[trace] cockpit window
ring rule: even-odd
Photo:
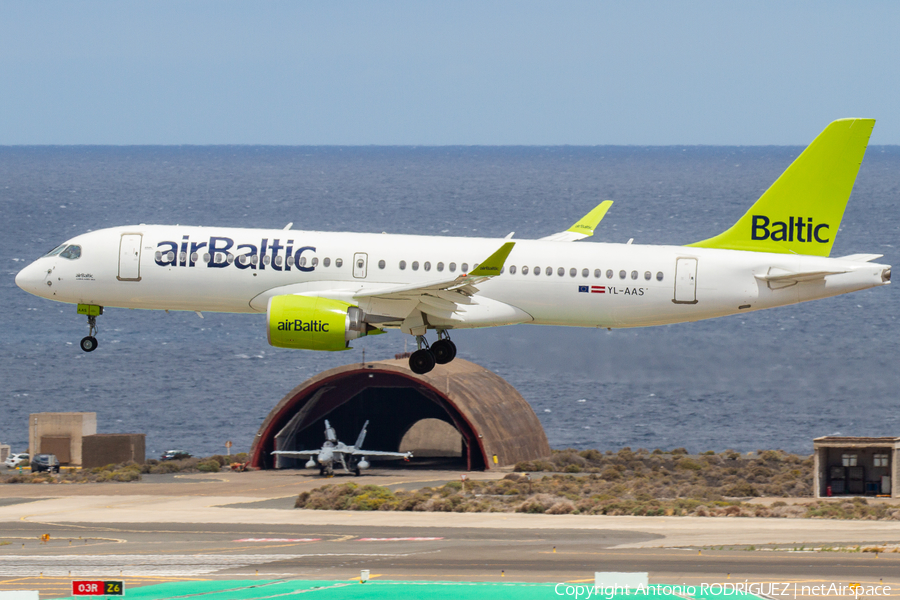
[[[80,258],[81,254],[81,246],[77,245],[70,245],[64,249],[58,256],[68,259],[73,260]]]
[[[48,257],[57,255],[61,252],[67,247],[67,244],[63,243],[50,251],[46,254],[43,256]]]

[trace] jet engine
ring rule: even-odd
[[[349,349],[349,341],[376,332],[383,332],[365,323],[365,313],[357,307],[341,301],[318,297],[294,295],[279,295],[269,299],[267,308],[268,336],[269,344],[276,347],[299,349],[337,351]]]

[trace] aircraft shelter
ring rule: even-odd
[[[289,467],[303,468],[303,460],[279,458],[277,463],[271,452],[275,450],[302,450],[320,448],[324,440],[324,420],[328,419],[342,442],[353,445],[364,422],[370,420],[363,448],[386,451],[398,451],[405,437],[414,426],[442,421],[457,431],[461,440],[461,455],[468,470],[485,470],[550,456],[550,450],[546,436],[532,408],[510,384],[494,373],[476,364],[458,358],[423,375],[413,374],[405,359],[350,364],[320,373],[291,390],[272,410],[262,424],[251,446],[251,465],[260,468]]]

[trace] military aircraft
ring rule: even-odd
[[[370,466],[367,457],[375,457],[392,459],[399,458],[407,460],[413,456],[411,452],[396,452],[364,450],[361,448],[367,431],[368,419],[364,424],[355,444],[351,446],[346,445],[338,440],[334,428],[325,420],[325,441],[321,449],[294,451],[276,450],[271,454],[289,457],[310,457],[305,468],[314,468],[318,465],[321,476],[333,476],[335,462],[339,463],[347,473],[353,472],[357,476]]]
[[[500,239],[310,231],[251,229],[146,225],[118,227],[77,235],[18,272],[15,281],[20,288],[43,298],[77,305],[77,313],[88,318],[88,335],[80,343],[86,353],[97,349],[96,320],[106,307],[264,314],[268,342],[275,347],[333,351],[349,349],[351,340],[395,329],[416,337],[417,349],[410,358],[410,368],[421,375],[454,359],[457,350],[449,331],[520,323],[603,328],[645,327],[701,320],[789,305],[890,284],[891,266],[874,262],[880,253],[829,257],[874,124],[874,119],[841,119],[830,124],[731,228],[714,237],[682,246],[574,242],[591,236],[611,203],[606,200],[567,230],[536,240]],[[425,337],[430,329],[438,334],[430,346]]]

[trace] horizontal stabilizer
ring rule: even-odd
[[[602,202],[581,219],[565,231],[556,233],[539,239],[546,241],[553,241],[568,242],[580,240],[593,235],[597,227],[613,203],[610,199]]]
[[[846,273],[849,272],[845,270],[833,271],[822,271],[792,272],[777,268],[771,267],[766,275],[758,274],[754,276],[759,280],[765,281],[770,289],[779,289],[792,286],[802,282],[809,282],[819,280],[823,280],[826,276]]]
[[[869,262],[875,260],[884,256],[883,254],[854,254],[841,257],[838,259],[843,260],[859,262]]]

